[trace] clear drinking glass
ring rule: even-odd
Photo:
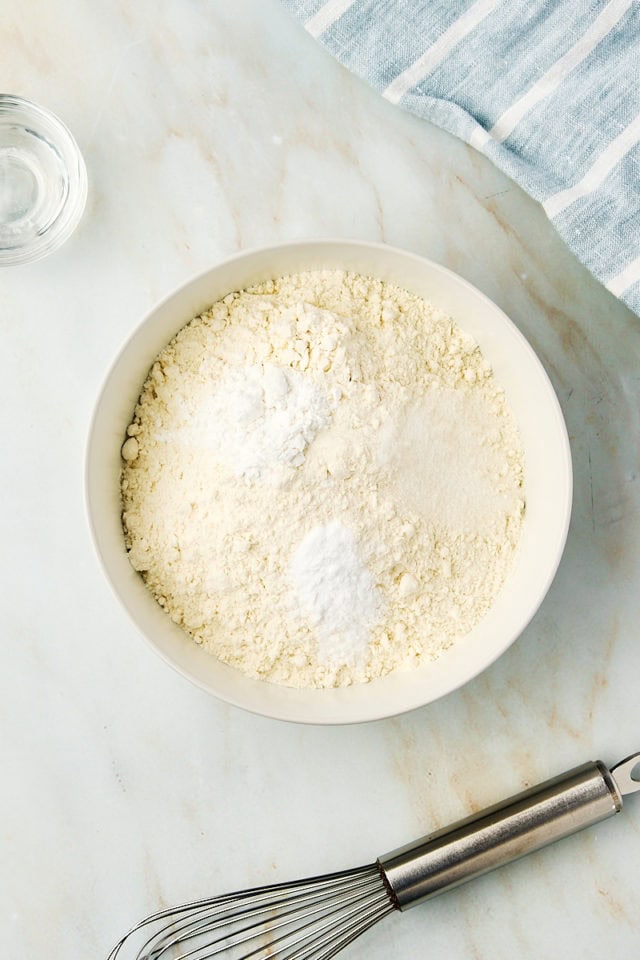
[[[87,196],[87,181],[85,164],[75,140],[65,125],[53,114],[36,104],[17,96],[0,94],[0,266],[18,264],[40,259],[59,247],[71,234],[82,216]]]

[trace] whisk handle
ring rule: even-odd
[[[399,910],[405,909],[616,814],[622,809],[622,792],[612,772],[600,761],[587,763],[521,793],[405,847],[379,858],[378,863],[392,899]]]

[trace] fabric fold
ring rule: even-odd
[[[281,0],[286,8],[345,66],[361,77],[391,102],[438,125],[474,146],[541,204],[561,237],[594,276],[640,315],[640,3],[636,0],[456,0]]]

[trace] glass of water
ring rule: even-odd
[[[87,181],[85,164],[76,142],[67,128],[56,116],[36,104],[17,96],[0,94],[0,266],[24,263],[40,259],[59,247],[71,235],[82,215],[87,197]]]

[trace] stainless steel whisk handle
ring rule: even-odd
[[[411,844],[380,857],[377,863],[395,906],[403,910],[608,818],[622,810],[623,795],[640,789],[640,782],[631,775],[640,762],[640,753],[635,753],[609,770],[601,761],[589,762],[527,790]]]

